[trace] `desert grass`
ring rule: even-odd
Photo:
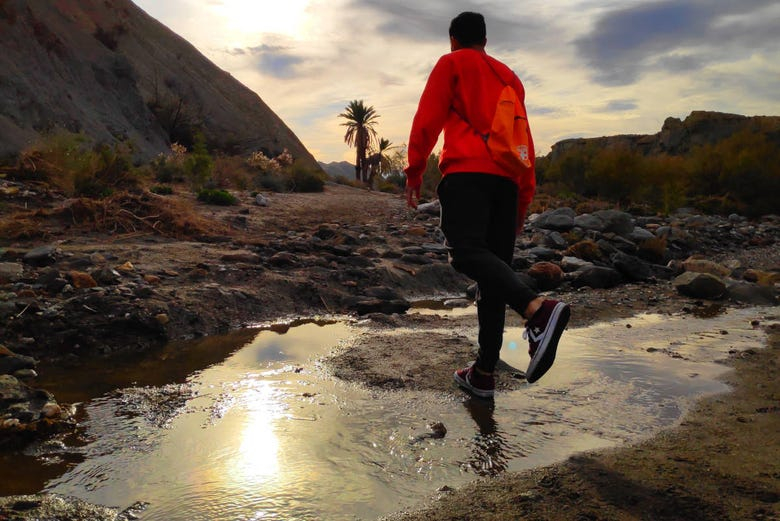
[[[169,198],[148,192],[139,193],[121,192],[102,199],[81,198],[69,199],[58,207],[16,212],[4,218],[0,224],[0,237],[8,241],[49,237],[56,230],[68,228],[71,234],[78,231],[123,235],[149,234],[181,239],[230,233],[227,226],[200,216],[189,202]]]

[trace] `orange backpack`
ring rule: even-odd
[[[490,132],[486,137],[486,143],[494,161],[505,170],[518,177],[533,169],[530,155],[530,132],[526,113],[523,105],[512,86],[505,84],[498,100]]]
[[[501,168],[518,178],[533,174],[533,164],[530,157],[531,149],[531,136],[525,108],[514,89],[495,69],[486,56],[482,57],[504,85],[497,102],[493,120],[489,133],[482,135],[492,158]],[[466,119],[461,116],[463,120],[470,124]]]

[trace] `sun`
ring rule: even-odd
[[[224,20],[229,30],[246,35],[253,35],[261,33],[272,33],[295,37],[299,36],[304,22],[308,0],[223,0],[211,3],[213,11]]]

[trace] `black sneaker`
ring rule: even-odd
[[[554,300],[545,300],[535,314],[526,324],[526,329],[523,335],[529,342],[529,352],[531,360],[526,373],[526,378],[529,384],[539,380],[553,365],[559,340],[570,318],[570,308],[567,304]]]
[[[454,380],[463,388],[467,390],[476,396],[483,398],[491,398],[494,396],[495,384],[495,379],[493,375],[487,375],[481,374],[475,370],[472,364],[464,368],[457,370],[453,375]]]

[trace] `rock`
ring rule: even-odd
[[[119,272],[108,267],[101,267],[90,272],[89,274],[99,286],[111,286],[120,284],[121,276]]]
[[[76,271],[72,271],[68,273],[68,275],[74,288],[78,289],[91,288],[98,286],[97,282],[88,274],[83,272]]]
[[[161,284],[161,279],[159,276],[148,274],[147,274],[143,276],[143,280],[147,283],[151,285],[157,285]]]
[[[26,401],[29,396],[28,388],[12,375],[0,374],[0,404],[8,404],[22,402]]]
[[[537,228],[559,231],[566,231],[571,230],[574,226],[574,218],[576,214],[571,208],[565,207],[547,211],[543,213],[533,221],[533,226]]]
[[[591,262],[575,257],[569,256],[564,256],[560,262],[561,269],[566,273],[570,273],[575,271],[580,270],[593,265]]]
[[[424,255],[414,254],[405,254],[400,257],[401,261],[409,264],[424,265],[433,263],[432,259]]]
[[[53,268],[47,268],[39,273],[37,283],[51,295],[56,295],[62,292],[64,288],[68,285],[68,281],[63,277],[59,270],[52,267]]]
[[[57,250],[55,245],[45,245],[33,249],[27,252],[23,257],[24,263],[34,266],[41,267],[50,265],[56,263],[56,252]]]
[[[721,279],[708,273],[686,272],[673,279],[673,284],[679,293],[691,297],[712,300],[722,298],[726,292],[726,285]]]
[[[559,266],[550,262],[538,262],[529,268],[527,274],[536,281],[539,288],[543,291],[547,291],[558,287],[563,280],[563,271]]]
[[[436,438],[444,438],[447,432],[446,426],[441,422],[433,422],[428,424],[428,428],[431,432],[431,437]]]
[[[751,269],[746,269],[742,276],[746,281],[753,282],[765,286],[771,286],[780,283],[780,272],[770,272]]]
[[[221,257],[221,260],[225,262],[238,262],[248,264],[259,264],[261,261],[261,257],[257,254],[249,252],[239,252],[235,253],[226,254]]]
[[[39,494],[23,496],[9,496],[0,498],[0,519],[33,520],[90,521],[115,521],[132,519],[121,515],[116,509],[88,503],[74,497],[68,497],[49,494]]]
[[[401,296],[396,290],[383,286],[378,286],[374,287],[369,287],[364,290],[364,294],[369,297],[385,300],[402,300]]]
[[[623,282],[623,278],[619,272],[612,268],[600,266],[588,266],[572,274],[571,285],[576,288],[587,287],[595,289],[606,289],[615,287]]]
[[[291,253],[287,252],[278,252],[272,256],[269,260],[269,264],[275,267],[290,267],[295,265],[299,263],[300,259],[295,255]]]
[[[405,300],[364,299],[355,301],[352,306],[359,315],[364,315],[373,313],[390,314],[399,313],[404,313],[411,307],[409,302]]]
[[[569,245],[567,240],[557,231],[553,231],[545,235],[544,246],[557,250],[562,250],[566,249]]]
[[[604,231],[605,225],[604,220],[597,216],[590,214],[582,214],[574,218],[574,226],[584,229],[584,230],[600,232]]]
[[[62,414],[62,410],[59,404],[52,402],[46,402],[41,409],[41,416],[45,418],[51,419],[55,419],[60,418]]]
[[[617,252],[610,257],[613,266],[629,281],[646,281],[651,278],[652,274],[649,265],[639,258],[622,252]]]
[[[778,296],[777,292],[774,288],[766,286],[762,286],[748,282],[738,281],[734,281],[727,284],[727,294],[728,298],[734,301],[747,304],[773,306],[778,304]]]
[[[38,374],[34,369],[21,369],[13,373],[13,376],[20,380],[26,380],[30,379],[37,378]]]
[[[594,215],[602,220],[604,224],[603,232],[611,232],[622,236],[626,236],[631,233],[634,229],[633,219],[631,215],[625,212],[614,210],[601,210],[594,213]]]
[[[554,250],[547,248],[538,246],[528,250],[528,254],[532,255],[534,257],[539,261],[550,261],[557,260],[561,258],[560,254]]]
[[[416,210],[420,213],[431,215],[439,216],[441,210],[440,201],[436,200],[428,203],[419,204]]]
[[[129,260],[116,268],[119,271],[127,273],[131,273],[135,271],[135,267]]]
[[[21,370],[28,369],[33,369],[37,364],[36,360],[31,357],[13,353],[6,349],[4,349],[0,354],[0,374],[11,375]]]
[[[421,246],[424,252],[434,253],[438,255],[448,255],[448,248],[444,244],[438,243],[426,243]]]
[[[337,235],[337,228],[332,225],[326,225],[321,225],[318,229],[313,236],[321,240],[329,240],[335,238]]]
[[[15,302],[11,301],[0,301],[0,319],[6,319],[11,316],[17,313],[17,308]]]
[[[704,259],[690,258],[682,262],[684,271],[702,273],[708,273],[717,277],[726,277],[730,275],[732,270],[726,267],[712,261]]]
[[[22,278],[23,274],[23,265],[19,263],[0,263],[0,284],[5,284],[18,281]]]
[[[633,231],[627,235],[627,238],[634,242],[638,243],[647,240],[656,238],[655,234],[643,228],[639,227],[634,227]]]

